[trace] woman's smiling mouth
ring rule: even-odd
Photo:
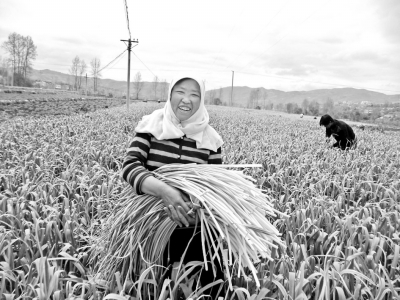
[[[181,110],[182,110],[186,112],[190,111],[191,109],[191,108],[184,106],[181,106],[177,107]]]

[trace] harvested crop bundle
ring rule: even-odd
[[[279,237],[279,231],[267,220],[266,216],[275,216],[276,211],[272,207],[268,198],[251,182],[252,178],[245,175],[240,171],[230,170],[226,168],[239,166],[214,165],[178,164],[162,166],[153,172],[157,178],[185,192],[190,198],[195,208],[195,213],[199,221],[197,226],[201,226],[201,233],[204,261],[212,261],[211,256],[225,251],[226,255],[219,256],[219,261],[224,267],[230,286],[232,274],[229,274],[229,266],[237,263],[239,275],[246,266],[251,270],[258,286],[259,284],[253,263],[260,261],[260,257],[270,259],[271,248],[286,247]],[[97,264],[97,269],[105,277],[109,278],[119,271],[123,277],[135,279],[143,268],[162,264],[161,260],[164,249],[176,225],[164,211],[164,205],[161,199],[148,195],[136,195],[131,187],[127,187],[123,192],[116,208],[105,223],[105,228],[97,243],[103,247],[97,253],[102,252],[101,257]],[[218,237],[214,242],[212,238],[213,234]]]

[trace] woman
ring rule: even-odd
[[[165,164],[176,163],[222,164],[221,151],[222,139],[219,135],[209,124],[209,116],[204,104],[205,96],[205,90],[203,82],[191,77],[182,77],[171,83],[167,100],[164,107],[143,118],[135,129],[136,134],[127,151],[127,155],[124,162],[122,174],[124,179],[134,188],[137,194],[148,194],[161,198],[165,206],[165,211],[178,226],[173,233],[168,246],[164,251],[163,262],[165,266],[179,262],[195,230],[195,218],[189,212],[192,207],[189,199],[183,192],[155,178],[150,172]],[[184,263],[195,260],[203,261],[201,242],[201,234],[195,234],[184,258]],[[217,270],[215,279],[210,266],[207,271],[202,270],[200,280],[202,287],[224,277],[219,262],[216,262]],[[210,295],[214,298],[218,288],[214,288]]]
[[[333,119],[330,115],[326,114],[321,117],[320,122],[320,126],[324,126],[326,129],[326,137],[328,141],[331,136],[335,137],[336,143],[331,147],[336,148],[340,148],[343,150],[356,146],[356,137],[354,132],[352,128],[346,123],[342,121]]]

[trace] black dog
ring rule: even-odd
[[[343,150],[350,147],[355,146],[356,139],[354,133],[352,129],[349,125],[342,121],[333,119],[331,116],[326,114],[321,117],[320,122],[320,126],[326,126],[326,136],[328,139],[331,135],[337,140],[333,147],[339,147]]]

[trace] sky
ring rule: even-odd
[[[207,90],[231,85],[233,77],[235,86],[261,87],[286,91],[349,87],[362,88],[387,94],[400,94],[400,0],[249,0],[243,1],[221,0],[145,0],[140,1],[126,0],[129,23],[125,11],[125,0],[0,0],[0,44],[7,40],[9,34],[15,32],[25,36],[31,36],[37,47],[38,56],[33,65],[34,69],[40,70],[47,69],[67,73],[75,56],[85,60],[88,65],[94,57],[100,59],[102,68],[124,52],[121,56],[101,72],[104,79],[127,80],[128,48],[120,39],[138,39],[139,43],[133,48],[131,58],[131,79],[139,71],[144,81],[153,81],[154,75],[169,83],[176,74],[188,74],[195,75],[205,80]],[[0,55],[4,58],[8,54],[0,48]]]

